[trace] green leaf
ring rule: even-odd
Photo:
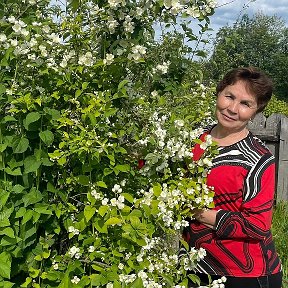
[[[11,143],[12,147],[14,153],[22,153],[26,151],[28,149],[29,145],[29,140],[27,138],[23,137],[19,138],[21,137],[15,137],[14,139],[13,137],[13,142]]]
[[[46,146],[50,146],[53,143],[54,139],[54,134],[49,130],[44,130],[46,131],[41,131],[39,134],[41,140],[44,142]]]
[[[5,206],[6,203],[10,195],[10,192],[4,190],[0,190],[0,211],[4,205]]]
[[[134,203],[134,198],[131,194],[127,193],[123,193],[121,194],[128,202],[133,203]]]
[[[46,204],[36,204],[34,208],[34,211],[40,214],[51,215],[52,215],[52,211],[50,209],[50,205]]]
[[[42,158],[42,165],[45,166],[52,166],[55,164],[47,158]]]
[[[50,118],[51,116],[52,120],[56,120],[60,118],[61,117],[61,113],[57,110],[52,108],[53,109],[46,107],[43,109],[46,114],[45,116],[49,118]]]
[[[20,167],[17,168],[13,170],[11,168],[7,167],[4,169],[7,174],[15,176],[21,176],[22,174]]]
[[[78,90],[80,89],[76,90],[75,95],[76,98],[82,94],[82,90]]]
[[[23,196],[23,199],[24,207],[26,207],[32,204],[34,204],[42,200],[42,194],[34,187],[32,187],[29,193]]]
[[[98,210],[98,214],[102,217],[104,216],[109,209],[109,206],[107,205],[103,206],[100,206]]]
[[[88,87],[89,83],[87,82],[83,82],[82,85],[82,90],[84,90]]]
[[[91,206],[86,206],[84,209],[84,215],[87,222],[92,218],[96,211],[96,208]]]
[[[27,129],[25,130],[29,130],[29,126],[30,124],[39,120],[41,116],[38,112],[32,112],[28,114],[27,114],[26,118],[24,122],[24,127]]]
[[[5,235],[11,238],[14,238],[15,237],[14,232],[14,231],[11,227],[8,227],[4,228],[0,228],[0,235]]]
[[[1,287],[6,288],[11,288],[16,284],[8,281],[2,281],[4,282],[0,282]]]
[[[127,154],[127,152],[125,148],[118,146],[117,147],[116,146],[114,150],[115,152],[116,153]]]
[[[130,216],[129,218],[132,226],[133,226],[134,229],[137,229],[141,224],[141,222],[139,218],[135,216]]]
[[[96,185],[103,188],[107,188],[107,187],[106,183],[102,181],[99,181],[95,184],[98,184]]]
[[[129,80],[124,79],[126,80],[121,81],[118,86],[118,90],[121,90],[128,82],[129,84]]]
[[[14,186],[13,187],[12,191],[18,194],[19,193],[23,192],[24,188],[25,189],[22,185],[18,184],[17,184]]]
[[[7,221],[12,213],[13,213],[14,209],[14,206],[10,207],[11,208],[4,207],[3,211],[0,211],[0,221]],[[1,227],[3,227],[2,225]]]
[[[84,186],[88,186],[90,181],[90,178],[88,176],[84,175],[79,175],[78,178],[79,183]]]
[[[63,156],[57,160],[58,164],[62,166],[65,164],[67,160],[65,156]]]
[[[13,238],[7,237],[9,236],[4,236],[1,240],[0,246],[2,247],[7,246],[14,246],[22,240],[21,238],[17,237],[15,239],[15,235]]]
[[[21,223],[22,225],[24,224],[30,220],[33,216],[34,213],[33,210],[28,210],[24,213],[23,218]]]
[[[115,166],[115,168],[122,172],[128,172],[130,170],[130,166],[126,164],[122,165],[119,165]]]
[[[18,218],[23,217],[26,212],[26,208],[24,207],[20,207],[20,208],[16,213],[15,218]]]
[[[36,172],[41,165],[41,161],[37,161],[36,157],[34,156],[30,156],[26,158],[25,157],[24,164],[24,172],[25,174],[33,172]]]
[[[114,171],[112,169],[108,168],[104,168],[103,174],[105,175],[103,176],[106,176],[112,173]]]
[[[9,116],[5,116],[1,122],[4,123],[10,122],[13,121],[11,122],[17,121],[15,118],[15,117],[8,115]]]
[[[122,220],[116,217],[113,217],[109,219],[105,222],[105,225],[109,226],[107,225],[112,225],[121,224],[122,222]]]
[[[153,186],[153,191],[155,196],[158,196],[156,197],[160,196],[160,195],[162,191],[161,185],[159,184],[157,184]]]
[[[200,279],[197,275],[193,274],[188,274],[188,277],[193,281],[191,282],[195,283],[200,286]]]
[[[143,286],[144,288],[143,283],[141,278],[137,278],[132,284],[130,287],[133,288],[143,288]]]
[[[0,145],[0,151],[1,153],[4,152],[8,145],[7,143],[3,143],[1,144]]]
[[[11,255],[7,252],[2,252],[0,255],[0,276],[3,276],[1,277],[10,279],[11,267]]]

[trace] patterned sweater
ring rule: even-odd
[[[215,197],[214,195],[215,210],[220,210],[217,214],[214,229],[209,228],[195,220],[191,220],[189,228],[184,231],[183,236],[188,243],[190,247],[202,248],[206,250],[207,256],[198,263],[196,270],[201,273],[240,277],[255,277],[277,273],[281,270],[281,264],[275,249],[270,229],[271,225],[275,183],[275,161],[273,155],[258,138],[249,133],[247,137],[236,143],[229,146],[219,148],[219,154],[214,159],[211,171],[207,178],[207,185],[214,187]],[[194,160],[198,160],[204,152],[197,143],[193,150]],[[207,131],[199,138],[203,139],[211,131]]]

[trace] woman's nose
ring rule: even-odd
[[[234,102],[231,102],[228,108],[228,109],[230,112],[235,114],[235,112],[236,114],[239,108],[239,103],[235,102],[237,101],[232,101]]]

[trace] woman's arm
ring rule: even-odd
[[[246,239],[263,240],[268,234],[271,227],[275,185],[275,165],[273,156],[265,155],[250,172],[245,182],[243,189],[243,203],[239,210],[235,212],[224,210],[217,211],[215,210],[199,210],[195,211],[195,218],[200,222],[210,228],[214,229],[219,238],[234,239]]]

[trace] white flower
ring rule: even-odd
[[[115,28],[120,24],[111,16],[109,16],[108,18],[107,25],[108,23],[108,28],[110,32],[110,33],[114,33],[115,32]]]
[[[9,21],[7,22],[14,23],[15,23],[16,19],[14,16],[10,16],[7,20]]]
[[[11,45],[16,47],[18,44],[18,43],[17,39],[10,39],[10,43]]]
[[[79,248],[75,246],[71,247],[68,253],[71,257],[71,258],[75,256],[75,254],[79,253],[80,252],[80,248]]]
[[[7,39],[6,35],[2,33],[1,35],[0,33],[0,42],[5,42]]]
[[[80,231],[72,226],[69,226],[68,229],[69,232],[72,233],[74,234],[72,235],[79,235]]]
[[[106,57],[103,61],[104,64],[109,65],[113,62],[114,58],[114,55],[112,54],[106,54]]]
[[[165,74],[169,71],[168,70],[170,63],[169,61],[165,62],[161,63],[163,64],[159,64],[155,67],[157,68],[153,68],[152,71],[154,74],[158,72],[162,73],[160,74]]]
[[[53,269],[56,270],[58,270],[59,266],[58,263],[54,263],[53,265]]]
[[[142,8],[138,7],[136,7],[136,14],[138,17],[137,18],[141,16],[143,16],[141,15],[145,12],[144,11]]]
[[[6,94],[9,95],[13,95],[13,90],[11,89],[6,89]]]
[[[116,206],[117,204],[118,203],[116,198],[112,198],[110,201],[110,202],[112,206]]]
[[[142,270],[140,271],[139,271],[137,275],[139,275],[137,276],[143,280],[147,279],[148,277],[147,273]]]
[[[81,257],[81,253],[76,253],[75,256],[76,259],[79,259]]]
[[[115,184],[113,188],[112,189],[113,192],[116,193],[121,193],[122,191],[122,189],[120,185],[119,184]]]
[[[91,52],[87,52],[84,54],[79,56],[78,64],[80,65],[91,66],[93,65],[93,56]]]
[[[143,260],[143,255],[139,254],[136,259],[137,259],[138,262],[142,262]]]
[[[118,266],[118,267],[121,271],[122,269],[123,271],[124,265],[123,263],[119,263]]]
[[[201,247],[198,251],[197,257],[197,261],[199,261],[205,257],[206,255],[206,250],[205,249]]]
[[[101,194],[94,189],[91,190],[91,195],[97,200],[102,198]]]
[[[227,280],[228,279],[224,276],[222,276],[221,279],[221,281],[225,283]]]
[[[154,97],[156,97],[158,94],[159,93],[155,90],[151,92],[151,95]]]
[[[125,32],[132,33],[133,33],[134,29],[134,24],[130,16],[128,14],[125,18],[125,20],[123,24],[123,25]]]
[[[19,33],[20,32],[22,28],[20,24],[17,22],[12,26],[12,29],[17,33]]]
[[[73,226],[69,226],[68,228],[68,232],[73,232],[74,231],[74,227]]]
[[[102,201],[102,205],[104,206],[108,204],[109,200],[108,198],[104,198]]]
[[[180,128],[184,126],[184,121],[182,120],[175,120],[174,123],[177,128]]]
[[[129,251],[126,255],[125,253],[125,260],[128,260],[131,256],[132,255]]]
[[[71,281],[73,284],[77,284],[81,281],[80,280],[77,276],[74,276],[71,280]]]
[[[113,288],[114,286],[112,282],[108,282],[110,283],[107,283],[106,288]]]
[[[113,8],[115,8],[122,3],[122,0],[108,0],[109,5]]]
[[[118,209],[122,210],[125,206],[125,204],[120,202],[117,202],[117,205]]]
[[[54,33],[50,34],[52,35],[48,35],[48,38],[52,40],[53,43],[58,44],[56,43],[61,43],[61,37],[58,35]]]
[[[47,35],[50,31],[50,27],[48,25],[44,25],[42,28],[43,32],[47,33]]]
[[[91,253],[95,251],[95,247],[93,246],[89,246],[88,251],[89,252]]]
[[[125,200],[124,196],[122,195],[121,194],[118,198],[118,201],[123,203]]]
[[[192,17],[195,18],[197,18],[201,15],[199,9],[195,7],[190,7],[186,9],[186,13]]]

